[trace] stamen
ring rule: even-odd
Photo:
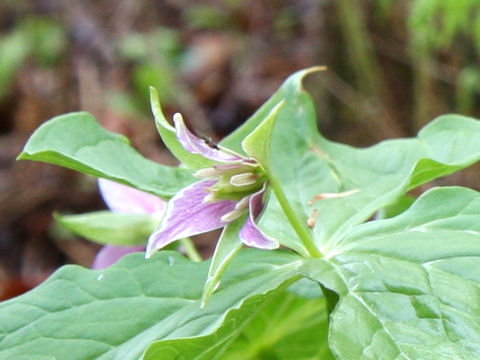
[[[235,205],[235,209],[238,210],[244,209],[248,207],[250,198],[250,195],[249,195],[247,196],[246,196],[236,203],[238,204]]]
[[[194,174],[195,177],[202,178],[216,178],[221,176],[223,172],[213,167],[209,167],[211,168],[205,168],[197,170]]]
[[[214,192],[210,192],[203,198],[203,202],[206,203],[212,203],[216,202],[216,194]]]
[[[241,216],[244,211],[244,209],[236,209],[222,216],[220,219],[222,222],[229,223]]]
[[[259,177],[255,174],[250,172],[234,175],[230,178],[230,184],[236,187],[239,187],[251,185],[255,183],[258,178]]]
[[[312,206],[317,200],[328,199],[339,198],[348,196],[353,194],[359,191],[358,189],[353,189],[355,190],[351,190],[340,193],[324,193],[316,195],[315,195],[313,199],[308,201],[306,205]]]
[[[318,214],[318,209],[314,209],[311,214],[307,222],[308,227],[313,228],[315,225]]]

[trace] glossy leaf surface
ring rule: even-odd
[[[160,359],[170,359],[184,360],[188,359],[205,360],[219,359],[226,360],[245,360],[268,359],[288,360],[292,359],[305,360],[334,360],[328,348],[327,337],[327,315],[324,299],[306,299],[297,297],[284,291],[278,291],[261,304],[253,307],[247,302],[241,309],[243,316],[242,327],[238,326],[240,318],[234,311],[216,332],[208,336],[194,339],[184,339],[165,341],[161,341],[152,345],[146,353],[145,359],[149,360]],[[208,349],[199,355],[198,348]],[[176,357],[166,357],[166,354],[175,354]]]
[[[318,247],[325,253],[333,251],[336,243],[341,242],[351,227],[367,220],[378,210],[394,202],[408,190],[429,181],[469,166],[480,159],[480,121],[460,115],[447,115],[439,117],[422,129],[416,138],[388,140],[367,148],[361,149],[329,141],[318,133],[314,108],[311,97],[302,86],[303,78],[317,69],[313,68],[298,72],[289,77],[278,91],[251,119],[222,143],[236,149],[246,132],[253,130],[282,99],[284,103],[278,113],[271,143],[270,170],[278,178],[289,200],[297,215],[305,225],[314,212],[318,214],[313,227],[313,234]],[[269,234],[279,239],[282,244],[301,253],[306,252],[298,241],[292,241],[296,236],[280,208],[275,196],[271,196],[259,225]],[[315,200],[315,195],[341,193],[352,191],[351,195],[319,200]]]
[[[424,194],[405,212],[395,218],[371,222],[355,227],[340,246],[336,248],[337,254],[328,259],[314,260],[303,268],[305,274],[339,293],[340,300],[333,314],[330,332],[331,346],[339,359],[349,360],[386,359],[478,359],[480,355],[480,327],[478,320],[480,313],[480,194],[472,190],[452,187],[434,189]]]
[[[40,161],[62,166],[94,176],[107,178],[165,198],[173,196],[178,190],[194,181],[189,170],[161,165],[145,158],[129,145],[128,139],[120,135],[114,134],[101,127],[91,114],[81,112],[62,115],[52,119],[38,128],[28,141],[18,159]]]
[[[255,305],[261,303],[267,294],[292,278],[301,261],[297,256],[280,251],[266,253],[261,251],[248,250],[238,255],[224,275],[221,286],[212,296],[204,309],[200,309],[202,291],[208,268],[208,263],[193,263],[175,252],[164,251],[146,261],[141,253],[127,256],[108,269],[95,271],[75,266],[64,267],[33,291],[0,305],[0,327],[1,331],[0,358],[9,359],[27,358],[32,359],[139,359],[152,341],[163,339],[204,336],[214,332],[231,310],[239,308],[249,298],[248,314],[255,309]]]

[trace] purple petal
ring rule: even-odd
[[[145,247],[143,246],[124,246],[106,245],[98,252],[91,266],[92,269],[103,269],[108,267],[114,264],[118,260],[125,255],[135,252],[144,251]]]
[[[162,248],[172,242],[179,239],[188,237],[220,228],[228,224],[220,220],[222,216],[234,210],[236,202],[231,200],[223,200],[213,203],[205,203],[203,200],[208,193],[207,188],[215,184],[216,180],[204,180],[195,183],[185,188],[174,196],[168,203],[166,212],[156,232],[151,235],[148,241],[146,258],[151,256],[155,251]]]
[[[116,182],[100,178],[98,181],[98,185],[103,199],[106,204],[113,212],[126,213],[140,213],[151,214],[163,211],[165,207],[165,202],[160,198],[156,196],[133,188]]]
[[[240,232],[239,236],[241,240],[245,245],[262,249],[275,249],[279,247],[278,242],[273,238],[268,236],[259,229],[255,223],[255,220],[260,214],[263,209],[263,202],[262,198],[265,191],[265,185],[261,190],[257,192],[250,196],[249,203],[249,216],[245,224],[242,228]]]
[[[213,146],[207,143],[205,140],[198,137],[188,130],[182,118],[179,113],[174,119],[176,130],[176,135],[183,148],[191,153],[203,155],[202,156],[214,161],[223,162],[241,162],[245,160],[243,157],[226,152],[217,146]]]

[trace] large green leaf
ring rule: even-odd
[[[480,217],[468,213],[478,206],[477,193],[462,189],[436,190],[424,196],[403,215],[394,219],[358,225],[370,218],[377,210],[394,203],[407,191],[426,182],[469,166],[480,159],[480,122],[474,119],[456,115],[441,116],[425,127],[416,138],[385,141],[369,148],[359,149],[329,141],[317,134],[313,106],[309,96],[302,88],[301,81],[306,72],[300,72],[289,78],[274,97],[277,102],[283,97],[285,102],[278,115],[271,148],[271,171],[277,176],[297,215],[305,225],[315,209],[318,213],[312,233],[324,256],[305,267],[304,274],[340,294],[340,301],[335,311],[330,336],[332,346],[340,359],[479,359],[480,327],[474,317],[479,315],[480,301],[477,297],[478,279],[475,268],[479,267],[480,243],[477,231]],[[260,222],[263,229],[280,239],[283,244],[299,251],[297,236],[288,224],[275,197],[271,196]],[[348,196],[313,201],[317,194],[351,192]],[[413,227],[418,221],[439,224],[446,215],[441,230],[431,226]],[[385,223],[396,228],[399,233],[392,235]],[[239,132],[228,139],[233,143],[243,134]],[[272,108],[268,101],[264,108]],[[250,121],[257,123],[256,115]]]
[[[330,345],[339,360],[376,359],[388,360],[419,359],[480,359],[480,327],[477,320],[480,310],[480,237],[480,201],[477,192],[459,188],[436,189],[427,193],[394,218],[363,223],[381,208],[397,203],[408,190],[423,183],[466,167],[480,158],[480,123],[473,119],[454,115],[442,116],[424,128],[416,138],[386,141],[366,149],[358,149],[329,141],[318,134],[312,100],[302,86],[302,78],[314,69],[308,69],[291,76],[274,96],[245,124],[221,144],[241,152],[241,143],[282,100],[284,105],[278,111],[270,145],[262,147],[261,154],[283,190],[294,214],[322,252],[323,258],[306,260],[284,252],[244,251],[230,263],[217,291],[211,296],[204,309],[200,309],[202,288],[207,276],[208,264],[194,264],[172,253],[162,253],[149,262],[132,255],[113,268],[98,273],[68,266],[35,291],[0,306],[0,323],[5,334],[0,346],[0,358],[70,357],[74,348],[79,359],[104,358],[138,359],[149,344],[146,356],[150,359],[218,359],[225,354],[262,357],[285,356],[283,352],[272,353],[267,333],[272,329],[256,317],[276,289],[299,273],[321,284],[333,305],[336,299],[332,290],[340,296],[331,318]],[[63,129],[56,124],[77,117],[91,126],[88,115],[75,114],[54,120],[40,129],[26,146],[36,149],[32,154],[25,152],[22,156],[56,163],[99,176],[99,167],[112,165],[115,171],[108,177],[166,197],[190,181],[190,173],[180,169],[167,171],[167,179],[154,187],[158,165],[132,155],[120,156],[119,148],[130,149],[123,138],[109,133],[86,149],[75,147],[75,135],[67,141],[69,152],[52,152],[52,144],[63,150],[66,145],[60,135],[77,128],[79,123]],[[301,254],[308,254],[272,192],[268,191],[265,209],[258,223],[265,231]],[[239,353],[235,343],[240,344],[249,331],[256,332],[259,344],[267,353]],[[213,272],[217,279],[236,244],[233,240],[223,248]],[[313,199],[320,194],[346,192],[346,196]],[[128,158],[141,168],[131,173]],[[320,334],[317,347],[324,347],[324,336]],[[110,147],[117,149],[107,156]]]
[[[370,218],[376,211],[394,202],[408,190],[438,177],[443,176],[466,167],[480,159],[480,121],[459,115],[448,115],[440,117],[422,129],[416,138],[389,140],[368,148],[360,149],[329,141],[318,134],[314,108],[311,97],[302,86],[302,79],[315,69],[307,69],[291,75],[273,97],[242,127],[225,140],[223,145],[238,148],[238,144],[271,110],[277,103],[283,100],[283,106],[278,112],[271,144],[271,171],[278,179],[299,220],[307,226],[307,220],[317,214],[312,234],[318,246],[324,254],[335,250],[335,244],[342,241],[352,226],[359,224]],[[279,239],[282,244],[302,253],[306,252],[282,211],[275,196],[271,196],[259,224],[269,234]],[[341,193],[355,191],[347,196],[312,201],[316,195],[327,193]]]
[[[276,296],[269,299],[268,303],[261,311],[246,327],[241,334],[232,344],[222,358],[228,360],[254,360],[258,359],[297,360],[333,360],[334,356],[330,352],[327,338],[328,322],[327,310],[324,298],[310,299],[305,299],[280,291]]]
[[[221,144],[242,154],[243,150],[241,143],[249,134],[253,132],[258,125],[267,118],[274,108],[281,102],[293,97],[297,100],[303,91],[301,84],[302,79],[309,74],[327,69],[322,66],[316,66],[299,71],[288,77],[277,92],[271,96],[265,104],[259,109],[241,126],[221,141]],[[305,119],[309,121],[311,119]]]
[[[339,181],[338,186],[333,192],[357,189],[358,192],[346,197],[316,201],[315,207],[319,210],[318,225],[314,230],[318,242],[326,251],[342,239],[351,227],[368,219],[375,211],[395,201],[408,190],[438,177],[443,176],[469,166],[480,159],[480,122],[474,119],[457,115],[447,115],[437,118],[420,131],[417,138],[384,141],[377,145],[364,149],[357,149],[344,145],[333,143],[321,138],[317,138],[315,151],[320,151],[319,156],[325,157],[326,162]],[[317,192],[325,192],[322,188]]]
[[[151,345],[145,356],[146,360],[172,359],[181,360],[211,360],[215,359],[230,360],[282,359],[289,360],[294,359],[302,360],[311,359],[326,360],[333,359],[328,347],[327,338],[328,325],[326,308],[324,299],[304,299],[283,291],[278,291],[260,305],[257,304],[249,309],[249,300],[241,307],[241,313],[232,311],[218,330],[211,335],[194,339],[184,339],[160,341]],[[198,348],[206,349],[200,354]]]
[[[215,331],[228,316],[241,327],[243,318],[256,311],[255,304],[261,304],[270,292],[294,277],[301,260],[297,256],[281,251],[266,251],[247,250],[240,253],[227,269],[219,288],[211,297],[204,309],[200,308],[202,291],[208,268],[208,263],[193,263],[177,253],[164,251],[146,261],[141,254],[129,255],[110,268],[97,271],[89,270],[76,266],[67,266],[61,269],[40,286],[29,293],[0,304],[0,359],[123,359],[139,359],[149,344],[156,340],[206,336]],[[198,347],[195,351],[200,354],[208,349]],[[237,311],[245,303],[245,311]],[[176,359],[166,355],[162,359]],[[237,315],[229,314],[235,310]]]
[[[433,189],[424,194],[405,212],[395,218],[370,222],[354,227],[341,245],[336,245],[336,254],[327,259],[313,260],[303,268],[304,274],[322,283],[340,294],[340,300],[332,316],[330,334],[330,345],[340,360],[449,359],[461,360],[480,359],[480,194],[468,189],[453,187]]]
[[[38,128],[28,141],[18,159],[41,161],[62,166],[94,176],[107,178],[157,195],[166,198],[173,196],[178,190],[194,181],[190,170],[161,165],[145,158],[129,145],[127,138],[107,131],[99,125],[95,119],[89,113],[79,112],[55,117]]]
[[[314,184],[316,188],[320,186],[330,190],[337,187],[338,183],[336,179],[329,176],[329,169],[325,162],[309,151],[309,144],[312,138],[316,137],[317,131],[314,107],[310,97],[303,87],[302,80],[306,75],[324,69],[320,66],[296,72],[286,80],[281,87],[249,120],[233,133],[222,141],[221,144],[242,153],[241,142],[270,114],[277,104],[282,103],[282,105],[275,114],[275,128],[271,139],[269,159],[270,171],[279,178],[291,204],[297,212],[303,218],[304,210],[298,199],[299,194],[309,190],[302,187]],[[274,195],[269,198],[264,216],[259,221],[260,226],[268,233],[278,239],[284,245],[302,254],[309,253],[297,239],[297,235],[292,229],[279,206]]]

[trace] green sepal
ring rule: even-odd
[[[247,154],[261,164],[264,169],[269,169],[270,165],[270,146],[276,120],[279,112],[284,104],[284,99],[274,106],[274,107],[263,121],[242,141],[242,148]]]
[[[199,154],[193,154],[185,150],[177,138],[175,129],[167,120],[162,111],[158,93],[155,88],[150,87],[150,95],[151,109],[154,116],[156,127],[164,143],[173,155],[181,162],[191,169],[197,169],[206,168],[211,166],[216,163],[206,158]]]

